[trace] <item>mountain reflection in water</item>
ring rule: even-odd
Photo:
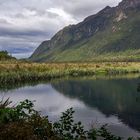
[[[72,106],[76,112],[74,116],[76,121],[78,120],[82,121],[86,128],[90,127],[93,122],[95,126],[99,124],[102,125],[106,123],[109,125],[109,129],[114,133],[121,136],[140,136],[138,130],[140,133],[140,97],[139,86],[140,80],[137,78],[132,78],[126,79],[128,78],[108,79],[91,79],[86,78],[82,79],[71,79],[54,81],[47,83],[30,83],[28,86],[28,83],[13,85],[1,86],[0,97],[4,97],[6,98],[10,97],[14,104],[25,99],[36,100],[35,106],[38,110],[42,111],[43,114],[47,114],[52,121],[57,120],[61,113]]]

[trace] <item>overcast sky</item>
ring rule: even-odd
[[[35,49],[42,41],[50,39],[56,32],[65,26],[69,25],[70,24],[75,24],[81,21],[86,17],[90,15],[94,14],[103,8],[108,5],[111,6],[115,6],[122,0],[0,0],[0,50],[6,50],[16,57],[21,58],[30,56],[31,54]]]

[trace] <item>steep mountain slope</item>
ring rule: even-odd
[[[98,13],[94,15],[88,17],[82,22],[76,25],[71,25],[59,31],[51,40],[45,41],[37,48],[30,58],[30,60],[35,61],[114,61],[135,61],[140,61],[140,0],[124,0],[116,7],[112,8],[108,6]]]

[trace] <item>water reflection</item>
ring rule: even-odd
[[[131,127],[140,131],[140,93],[138,93],[137,88],[139,81],[138,79],[128,79],[106,80],[102,80],[98,79],[100,80],[94,80],[74,81],[64,81],[57,83],[53,83],[53,87],[61,93],[69,97],[70,98],[76,98],[82,101],[88,106],[97,108],[99,110],[108,117],[111,115],[115,115],[119,117],[120,120]]]
[[[27,83],[22,84],[17,86],[9,87],[8,88],[2,87],[0,97],[5,96],[5,98],[10,97],[10,99],[16,103],[25,99],[36,100],[36,109],[41,110],[43,114],[47,114],[52,121],[57,119],[61,112],[65,111],[67,108],[74,107],[75,111],[76,111],[75,116],[75,120],[79,120],[83,122],[87,129],[92,123],[96,126],[108,123],[111,131],[116,134],[123,136],[139,136],[139,134],[136,130],[140,131],[140,94],[138,88],[139,79],[135,78],[135,79],[89,79],[81,79],[61,80],[43,84],[31,83],[27,87]]]

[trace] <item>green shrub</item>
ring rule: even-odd
[[[7,51],[0,51],[0,60],[4,60],[15,59],[15,58],[9,55]]]
[[[59,121],[54,123],[53,125],[53,129],[54,133],[64,140],[71,140],[86,139],[86,135],[87,131],[85,131],[83,125],[82,126],[81,122],[75,123],[73,118],[73,114],[74,112],[73,108],[68,109],[65,113],[64,111],[62,114],[62,116],[61,116]]]
[[[73,116],[74,111],[73,108],[71,108],[64,112],[62,114],[59,121],[52,123],[49,121],[47,116],[41,116],[40,113],[33,108],[34,106],[33,102],[26,100],[13,107],[9,107],[10,103],[11,103],[8,98],[6,101],[1,100],[0,105],[0,140],[99,140],[97,139],[106,140],[122,140],[123,138],[116,136],[112,134],[107,130],[106,125],[105,125],[98,129],[93,128],[87,131],[84,128],[84,127],[81,122],[75,122]],[[133,140],[133,138],[128,138],[128,140]],[[140,140],[139,137],[138,140]]]

